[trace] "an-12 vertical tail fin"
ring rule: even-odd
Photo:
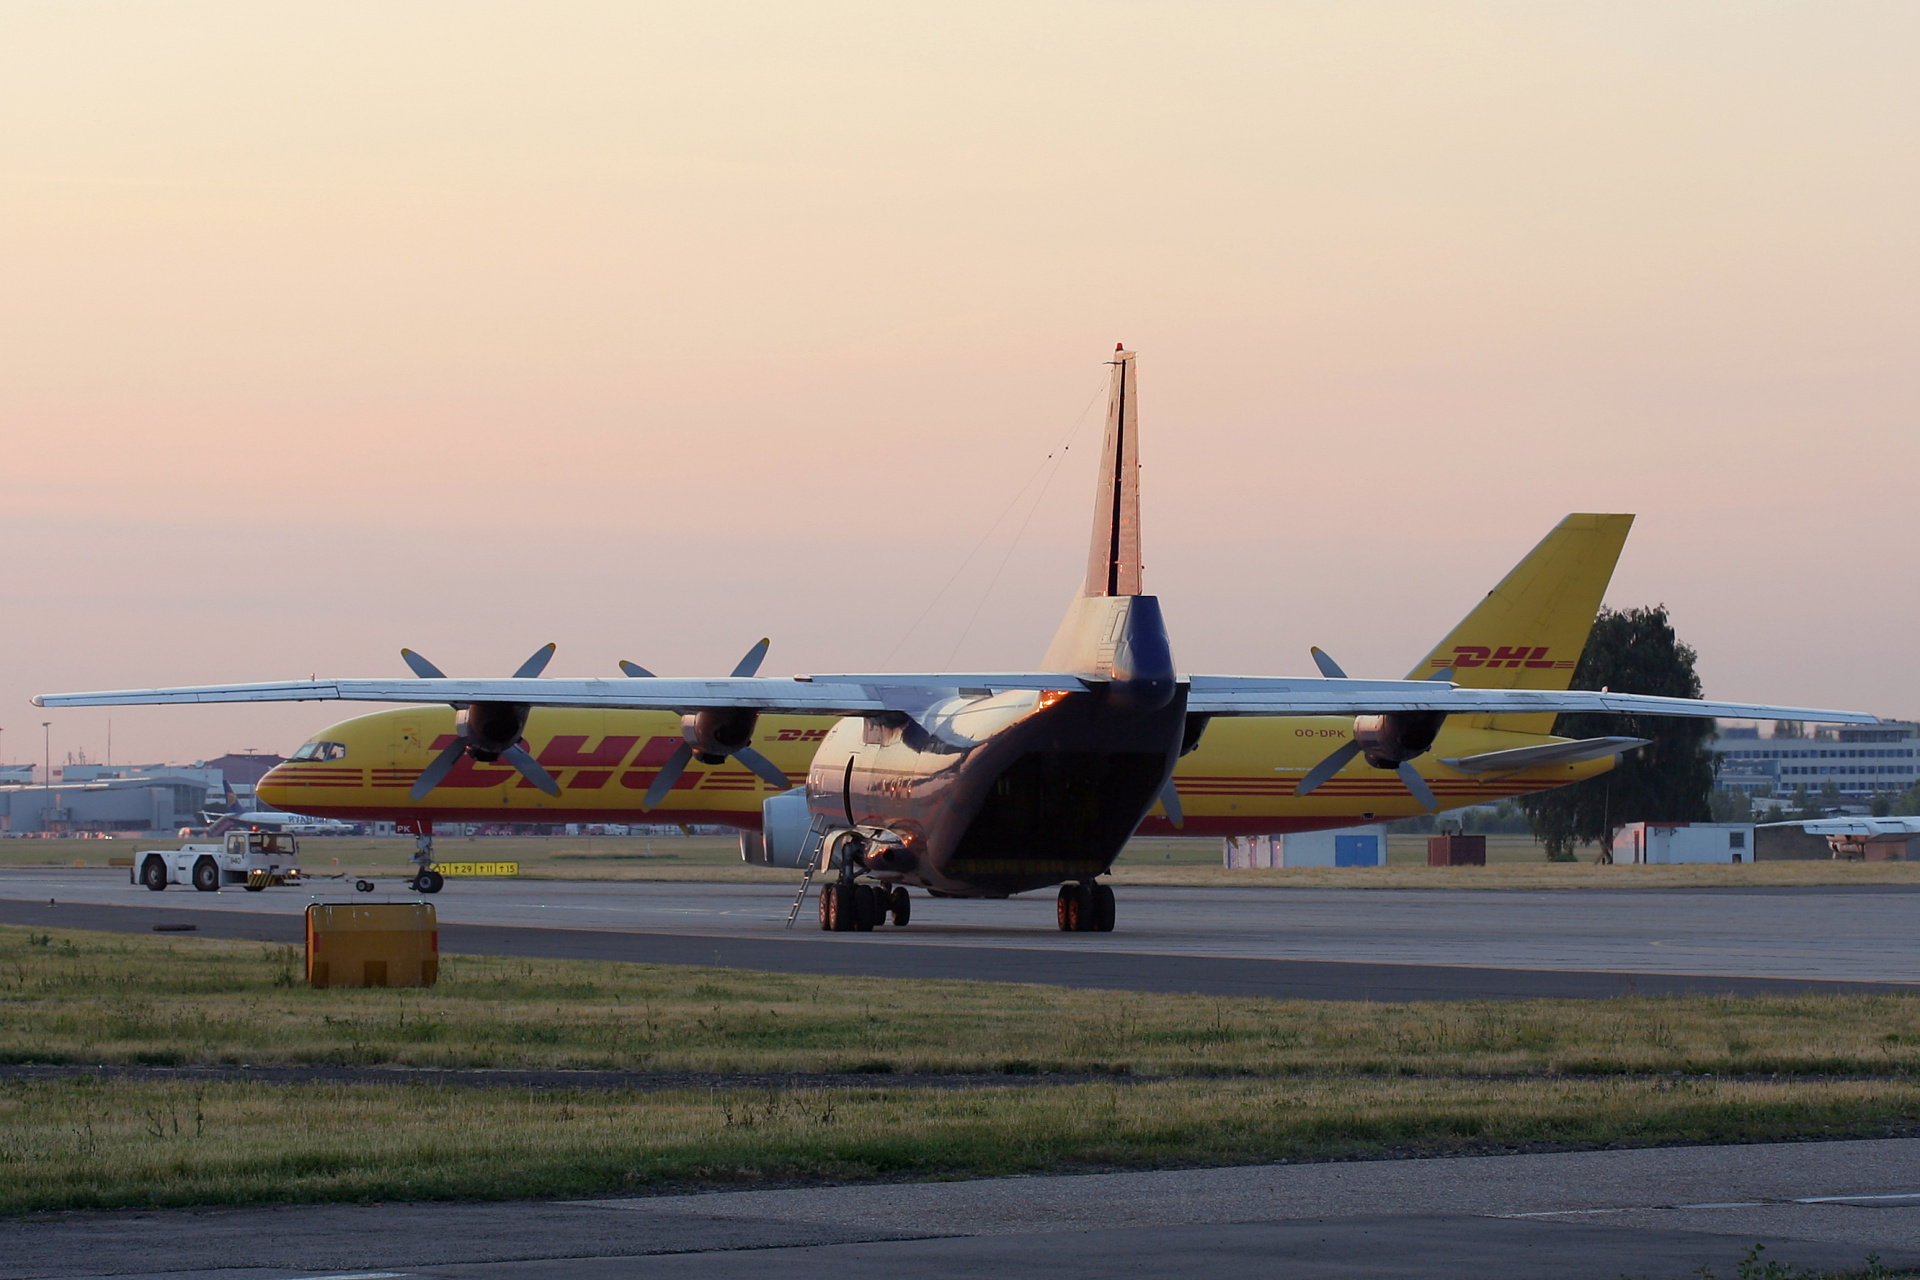
[[[1568,688],[1634,517],[1626,514],[1572,514],[1564,518],[1408,675],[1417,680],[1451,669],[1455,683],[1474,688],[1561,690]],[[1552,732],[1553,714],[1475,716],[1474,726],[1544,734]]]
[[[1073,600],[1042,662],[1046,670],[1068,672],[1106,682],[1110,701],[1145,709],[1163,706],[1173,694],[1175,674],[1158,598],[1143,593],[1139,490],[1137,379],[1134,354],[1119,344],[1114,352],[1105,436],[1096,485],[1094,519],[1086,576],[1080,594]]]
[[[1135,353],[1125,350],[1118,344],[1113,360],[1105,437],[1096,487],[1095,514],[1087,574],[1081,595],[1091,597],[1140,595],[1142,591],[1141,541],[1138,483],[1138,416]]]

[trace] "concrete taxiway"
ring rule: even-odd
[[[0,1280],[88,1277],[231,1277],[235,1280],[459,1280],[597,1280],[628,1276],[832,1278],[917,1274],[1019,1278],[1131,1275],[1289,1276],[1563,1277],[1687,1277],[1703,1265],[1728,1276],[1754,1243],[1767,1246],[1762,1259],[1813,1269],[1859,1269],[1870,1252],[1897,1270],[1920,1266],[1920,1140],[1885,1140],[1317,1164],[682,1195],[558,1203],[333,1206],[44,1215],[0,1223]]]
[[[1790,990],[1832,984],[1912,985],[1920,978],[1920,893],[1903,886],[1527,892],[1124,887],[1119,925],[1113,934],[1060,934],[1049,894],[991,902],[915,898],[912,925],[844,936],[819,933],[810,899],[793,929],[785,927],[794,891],[765,884],[455,880],[436,899],[444,950],[464,952],[707,964],[786,971],[1055,982],[1084,986],[1365,999],[1551,995],[1608,996],[1625,992]],[[103,869],[0,870],[0,922],[145,931],[162,922],[193,923],[202,933],[299,940],[301,914],[311,900],[412,900],[398,893],[354,894],[346,886],[205,894],[178,888],[155,894]]]

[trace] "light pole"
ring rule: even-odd
[[[43,722],[43,728],[45,771],[43,775],[43,786],[51,786],[50,756],[50,722]]]

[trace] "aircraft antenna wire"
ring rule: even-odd
[[[877,669],[885,670],[893,658],[914,632],[924,621],[990,539],[994,531],[1002,524],[1045,469],[1058,458],[1062,461],[1085,421],[1089,412],[1107,385],[1107,376],[1103,373],[1102,378],[1075,419],[1064,439],[1043,458],[998,516],[987,527],[973,547],[879,663]],[[1050,476],[1040,495],[1042,499],[1052,480]],[[1027,518],[1028,523],[1038,506],[1037,500],[1034,510],[1029,511]],[[1016,532],[1014,546],[1018,545],[1019,534]],[[977,605],[974,612],[976,617],[981,607]],[[983,595],[980,602],[982,606],[987,596]],[[1022,533],[1026,526],[1024,521],[1021,527]],[[967,629],[973,624],[970,617]],[[1000,576],[996,570],[995,581]],[[988,588],[989,594],[992,588],[991,582]],[[1001,568],[1005,567],[1004,559]]]

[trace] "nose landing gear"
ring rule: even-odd
[[[1110,932],[1114,929],[1116,914],[1115,896],[1110,886],[1096,881],[1061,885],[1057,901],[1056,916],[1059,929],[1063,931],[1087,931]]]
[[[444,875],[434,868],[433,836],[430,825],[423,830],[416,830],[416,850],[412,860],[417,865],[416,873],[406,882],[407,887],[424,894],[437,894],[444,886]]]

